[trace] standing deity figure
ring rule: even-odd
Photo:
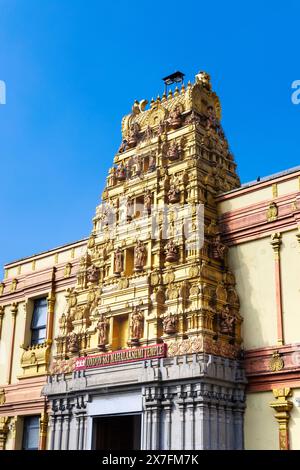
[[[123,270],[123,255],[122,250],[118,247],[115,252],[114,257],[114,274],[118,276],[120,276]]]
[[[149,172],[153,172],[156,168],[156,159],[154,154],[152,153],[151,152],[149,159],[149,165],[148,170]]]
[[[159,136],[166,132],[166,122],[165,122],[161,120],[158,126],[158,128],[157,132],[158,136]]]
[[[174,315],[168,314],[163,320],[163,330],[165,334],[175,334],[177,331],[178,318]]]
[[[126,179],[126,171],[123,162],[121,162],[117,167],[115,173],[115,175],[118,181],[122,181]]]
[[[141,175],[143,170],[142,165],[143,167],[142,162],[142,160],[140,156],[136,156],[135,161],[135,174],[136,176],[140,176]]]
[[[149,216],[151,213],[152,199],[152,195],[150,191],[148,190],[144,196],[144,209],[145,211]]]
[[[77,353],[79,350],[79,343],[77,334],[74,331],[70,336],[68,340],[68,352],[73,353]]]
[[[176,129],[176,128],[180,127],[182,120],[180,109],[177,105],[170,113],[168,121],[169,124],[172,129]]]
[[[87,270],[87,280],[92,283],[94,283],[98,282],[99,278],[99,268],[92,264]]]
[[[224,310],[221,314],[220,325],[220,331],[222,334],[233,335],[234,333],[234,323],[235,319],[233,315],[230,314],[230,310],[228,305],[224,306]]]
[[[138,141],[139,130],[138,123],[137,125],[136,123],[131,126],[129,131],[127,143],[129,148],[135,147]]]
[[[150,140],[153,136],[153,132],[149,124],[146,128],[144,135],[144,139],[146,140]]]
[[[208,106],[207,110],[208,112],[207,122],[206,126],[207,130],[212,129],[218,132],[220,128],[220,125],[215,113],[215,112],[212,106]]]
[[[180,157],[180,148],[178,143],[174,141],[173,140],[167,152],[167,157],[172,161],[178,160]]]
[[[126,216],[127,222],[130,222],[132,220],[133,216],[134,209],[133,202],[130,197],[128,197],[126,203]]]
[[[218,233],[214,240],[212,246],[212,257],[215,259],[222,260],[224,259],[228,249],[226,245],[221,242],[221,235],[219,234]]]
[[[134,250],[134,267],[135,271],[142,271],[144,267],[146,260],[146,249],[143,243],[139,240]]]
[[[171,184],[170,188],[168,192],[168,201],[171,203],[176,203],[180,201],[180,191],[176,185],[175,184]]]
[[[142,336],[143,331],[143,327],[144,317],[138,306],[134,306],[131,317],[131,341],[138,344],[139,340]]]
[[[178,253],[178,248],[175,244],[173,240],[171,239],[167,244],[165,248],[166,257],[166,261],[169,262],[173,262],[178,261],[179,251]]]
[[[98,347],[101,351],[105,351],[105,346],[107,342],[107,335],[109,324],[108,320],[103,313],[101,313],[97,324],[98,336]]]

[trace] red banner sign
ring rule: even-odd
[[[161,358],[166,356],[167,345],[164,343],[149,346],[145,346],[122,350],[115,351],[101,354],[79,357],[81,358],[76,359],[75,370],[80,370],[93,368],[97,368],[107,366],[144,360],[157,358]]]

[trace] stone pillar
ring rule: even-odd
[[[210,449],[212,450],[216,450],[219,448],[218,435],[218,410],[216,401],[212,400],[209,406],[210,424]]]
[[[225,414],[226,434],[226,450],[229,450],[234,449],[234,443],[233,424],[233,416],[232,407],[230,406],[226,406],[225,410]]]
[[[63,415],[62,431],[63,429],[62,436],[62,440],[61,449],[64,450],[68,450],[69,448],[69,444],[70,424],[70,414],[69,412]]]
[[[53,412],[50,416],[50,439],[49,450],[54,450],[55,442],[56,421],[56,417],[54,413]]]
[[[194,400],[191,398],[187,400],[186,407],[187,411],[186,428],[186,442],[185,449],[188,450],[193,450],[195,447],[195,416],[194,411],[195,413],[195,407]]]
[[[222,400],[219,404],[218,409],[218,450],[226,450],[227,448],[227,434],[226,421],[225,410],[224,406],[225,404]]]
[[[172,404],[171,400],[167,400],[169,401],[163,403],[164,415],[164,440],[163,449],[166,450],[170,450],[172,449],[171,445],[171,441],[172,421]]]
[[[233,410],[234,432],[234,450],[243,450],[244,442],[244,432],[243,421],[244,409],[240,408],[241,407],[237,407]]]
[[[62,426],[63,416],[60,411],[60,414],[56,416],[56,425],[54,445],[54,450],[61,450],[62,436]]]
[[[180,435],[180,449],[183,450],[185,449],[185,404],[184,399],[180,398],[178,401],[178,405],[180,417],[180,427],[179,431]]]
[[[160,404],[156,403],[152,408],[152,450],[159,450],[160,448],[160,430],[161,426],[160,419],[161,410],[160,408]]]

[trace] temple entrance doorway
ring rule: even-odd
[[[139,450],[141,442],[141,414],[132,414],[130,415],[118,415],[98,417],[94,419],[93,430],[93,448],[96,450]]]

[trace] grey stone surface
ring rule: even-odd
[[[105,414],[105,410],[101,409],[97,410],[97,414],[89,415],[89,402],[98,396],[111,397],[117,396],[126,400],[126,394],[142,396],[142,416],[141,445],[142,449],[163,450],[180,449],[184,450],[201,449],[243,449],[243,419],[245,404],[245,375],[239,361],[226,359],[205,354],[194,354],[183,356],[151,360],[77,372],[67,375],[60,375],[49,378],[43,392],[51,402],[50,437],[50,447],[54,449],[86,449],[91,445],[87,442],[88,427],[87,423],[92,421],[93,416]]]

